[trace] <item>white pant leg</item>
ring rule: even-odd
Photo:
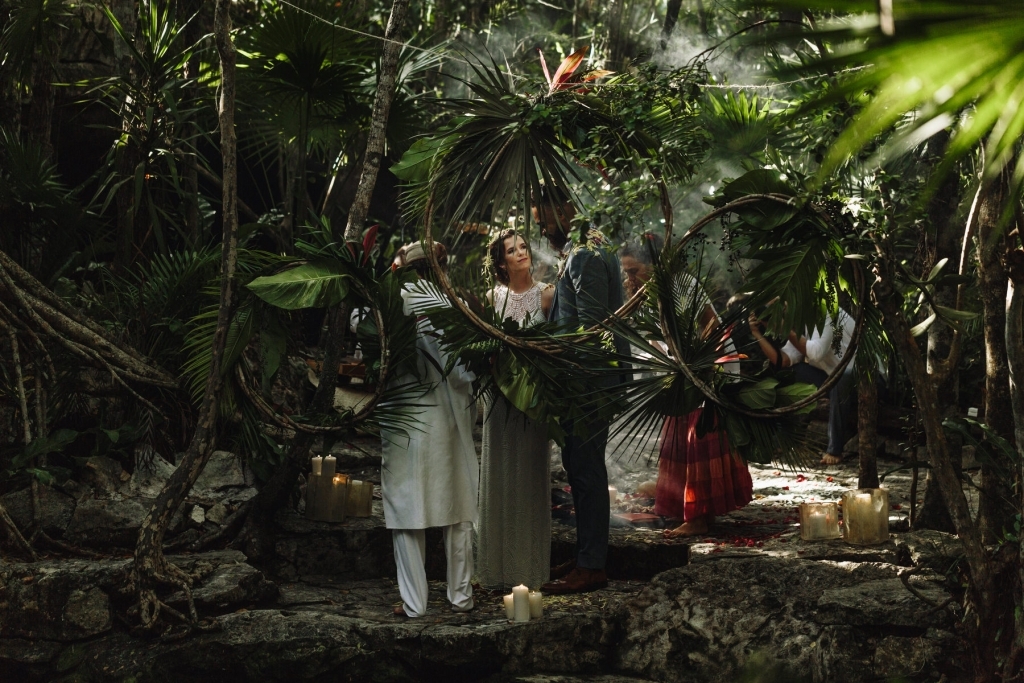
[[[443,531],[447,561],[447,595],[454,608],[467,611],[474,606],[471,580],[473,572],[473,523],[469,521],[443,527]]]
[[[423,617],[427,611],[428,593],[428,586],[425,569],[425,529],[392,529],[394,554],[397,567],[397,579],[404,610],[409,617]]]

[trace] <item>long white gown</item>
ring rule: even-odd
[[[550,467],[549,444],[546,428],[528,418],[500,395],[488,402],[484,423],[480,481],[480,520],[478,534],[476,567],[478,579],[483,586],[504,588],[521,584],[537,589],[549,579],[551,536]],[[538,283],[524,293],[516,294],[501,285],[494,289],[495,308],[507,318],[512,318],[527,326],[542,320],[541,295],[544,285]]]
[[[420,333],[417,340],[419,379],[408,376],[396,378],[394,382],[401,384],[423,379],[432,387],[420,401],[415,425],[409,427],[406,434],[382,430],[382,454],[381,487],[386,527],[392,529],[421,529],[478,521],[477,494],[479,482],[479,465],[472,432],[476,416],[475,403],[472,399],[472,374],[459,364],[446,379],[424,357],[429,356],[443,369],[449,356],[438,344],[434,329],[426,317],[419,317],[417,324]],[[437,304],[438,299],[422,281],[408,285],[403,293],[405,314],[420,316],[424,309]]]

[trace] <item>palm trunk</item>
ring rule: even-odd
[[[181,463],[168,479],[142,524],[135,552],[134,579],[140,598],[140,616],[144,625],[151,626],[156,622],[162,603],[156,598],[156,583],[171,583],[181,588],[189,598],[191,621],[196,620],[194,607],[191,603],[187,576],[167,563],[162,551],[163,539],[171,518],[200,475],[212,451],[215,442],[218,405],[223,384],[221,369],[231,315],[234,287],[234,274],[237,258],[237,231],[238,225],[236,201],[237,187],[236,144],[234,120],[235,98],[235,51],[231,39],[230,0],[217,0],[215,19],[215,39],[221,63],[221,90],[218,110],[223,164],[223,191],[222,198],[223,224],[219,307],[217,325],[212,344],[212,357],[196,430]]]

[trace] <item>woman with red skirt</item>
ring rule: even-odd
[[[727,437],[723,431],[709,431],[700,438],[697,434],[703,408],[683,416],[666,418],[662,431],[659,458],[659,470],[655,499],[654,514],[682,520],[682,524],[665,532],[666,537],[680,537],[706,534],[713,518],[745,506],[752,498],[752,480],[745,462],[729,448]]]

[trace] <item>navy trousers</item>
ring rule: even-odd
[[[572,422],[564,422],[563,427],[568,433],[561,455],[563,467],[566,471],[575,509],[577,565],[582,568],[599,570],[605,568],[608,550],[610,507],[605,453],[608,434],[608,425],[603,423],[592,423],[587,430],[587,437],[577,437],[572,434],[573,426]]]
[[[829,406],[828,441],[827,454],[839,457],[842,456],[844,445],[856,432],[856,376],[853,362],[845,370],[839,381],[829,392]],[[794,374],[797,381],[813,384],[819,388],[829,376],[825,371],[802,362],[793,366]]]

